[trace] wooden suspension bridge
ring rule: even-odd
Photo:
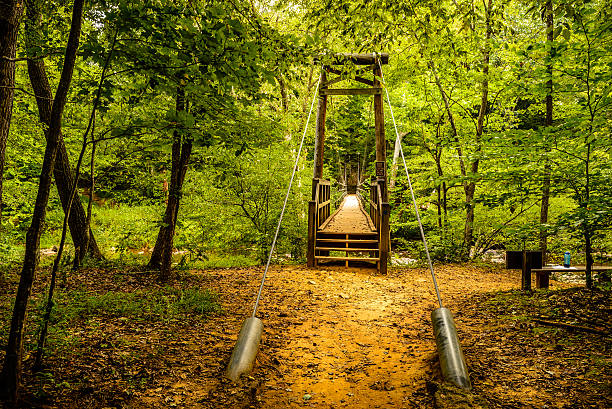
[[[374,262],[380,273],[386,274],[390,247],[389,221],[390,207],[388,201],[383,99],[381,82],[381,64],[388,64],[389,54],[337,54],[331,63],[322,66],[318,100],[312,194],[308,210],[308,237],[307,258],[308,266],[312,267],[328,261],[344,261],[346,267],[352,262]],[[325,134],[325,122],[329,95],[373,95],[376,149],[375,169],[377,175],[371,178],[368,198],[363,195],[364,191],[355,186],[348,189],[336,211],[332,213],[331,182],[323,178],[323,166]],[[370,86],[367,88],[331,88],[331,86],[346,80],[351,80]],[[337,67],[351,62],[360,68],[349,77]],[[373,73],[373,79],[366,78],[364,74]]]

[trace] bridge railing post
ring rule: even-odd
[[[379,271],[382,275],[387,273],[387,265],[389,257],[390,249],[390,205],[388,202],[388,196],[386,178],[382,177],[377,179],[378,192],[377,196],[379,213],[378,229],[379,235]]]
[[[320,190],[319,178],[312,178],[312,199],[308,203],[308,226],[307,249],[307,267],[314,267],[316,261],[315,257],[316,237],[316,232],[318,228],[319,210],[318,202],[319,198],[319,188]]]
[[[380,266],[379,271],[382,275],[387,273],[387,265],[389,257],[390,249],[390,228],[389,224],[390,210],[390,204],[385,202],[386,203],[382,203],[381,210],[380,236],[379,265]]]

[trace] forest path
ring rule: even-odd
[[[261,268],[221,269],[190,273],[186,278],[195,285],[216,290],[225,313],[211,317],[205,324],[172,333],[170,347],[164,347],[162,368],[168,368],[145,390],[134,395],[130,407],[227,408],[433,408],[432,398],[426,387],[428,380],[439,380],[437,358],[430,319],[436,300],[429,271],[425,269],[395,269],[385,276],[378,275],[370,269],[333,267],[310,269],[300,266],[273,266],[269,272],[258,313],[264,324],[264,331],[254,371],[237,383],[227,380],[223,375],[243,320],[250,315],[261,277]],[[518,271],[447,265],[436,269],[444,303],[454,314],[460,340],[464,341],[464,348],[473,354],[484,345],[481,339],[488,330],[487,323],[474,322],[470,315],[464,316],[458,305],[486,293],[516,289],[521,285]],[[490,355],[480,351],[478,356],[467,354],[468,366]],[[502,387],[502,396],[514,393],[512,387]],[[479,339],[478,349],[470,340]],[[520,374],[517,383],[525,381]]]
[[[427,287],[427,277],[420,275],[409,281],[402,277],[377,277],[367,270],[354,272],[339,269],[335,271],[304,271],[298,276],[283,276],[271,280],[278,291],[290,291],[298,287],[304,303],[293,307],[280,306],[280,315],[287,315],[294,323],[284,335],[288,341],[286,347],[274,352],[278,360],[279,376],[275,376],[261,395],[262,407],[298,407],[306,403],[313,407],[349,407],[353,408],[402,407],[418,385],[418,379],[424,376],[436,349],[427,320],[432,307],[433,296]]]
[[[285,268],[272,272],[267,283],[260,315],[264,322],[264,338],[258,363],[265,365],[274,364],[275,369],[262,386],[256,399],[262,408],[296,407],[355,408],[413,407],[415,392],[422,388],[431,376],[432,363],[437,359],[429,315],[435,307],[435,297],[429,272],[423,269],[415,269],[383,276],[373,274],[371,270],[332,268],[317,270],[298,268]],[[485,273],[481,270],[449,266],[440,268],[438,272],[441,289],[445,301],[450,307],[457,301],[477,293],[517,288],[516,278],[508,274]],[[457,324],[461,331],[460,312],[454,311],[457,316]]]

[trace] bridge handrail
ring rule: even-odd
[[[331,213],[331,183],[327,180],[317,178],[313,178],[312,185],[312,200],[309,201],[308,214],[308,243],[307,254],[308,260],[314,260],[315,251],[315,247],[317,232],[321,226],[330,215]]]

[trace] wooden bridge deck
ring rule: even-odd
[[[346,196],[341,204],[335,212],[321,225],[320,232],[329,233],[341,233],[356,234],[363,233],[367,234],[376,232],[374,225],[370,217],[363,208],[361,202],[356,195],[352,194]]]

